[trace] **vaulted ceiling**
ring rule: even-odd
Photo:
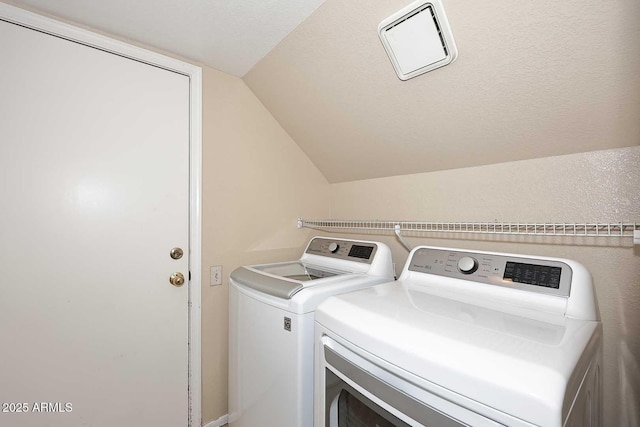
[[[640,145],[640,2],[636,0],[486,0],[482,2],[442,0],[460,53],[455,63],[404,82],[397,78],[377,36],[377,23],[411,2],[407,0],[210,0],[110,0],[0,0],[42,12],[179,55],[241,77],[330,182],[337,182],[441,170],[634,145]]]
[[[328,0],[290,34],[246,75],[244,80],[331,183],[456,168],[589,151],[640,144],[640,2],[636,0],[535,0],[443,1],[459,52],[456,62],[407,81],[398,80],[377,36],[378,23],[409,2],[402,0]]]

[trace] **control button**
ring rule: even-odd
[[[331,244],[330,242],[328,249],[331,253],[335,253],[338,251],[339,247],[339,246],[336,242],[332,242]]]
[[[471,274],[477,270],[478,268],[478,261],[475,259],[471,257],[466,257],[466,256],[461,258],[458,262],[458,268],[461,273],[466,274]]]

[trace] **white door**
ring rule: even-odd
[[[0,20],[0,403],[0,426],[180,426],[188,423],[188,282],[180,288],[169,283],[170,274],[180,271],[188,281],[189,215],[189,77],[6,22]],[[169,256],[172,248],[181,247],[185,255],[177,261]]]

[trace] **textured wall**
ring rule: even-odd
[[[297,216],[329,216],[328,185],[325,179],[240,79],[209,68],[203,68],[203,175],[202,340],[202,356],[203,420],[205,424],[227,414],[228,292],[228,274],[239,265],[278,261],[297,258],[312,232],[295,228]],[[213,265],[223,265],[223,286],[209,287],[209,267]]]
[[[244,80],[331,183],[448,169],[636,145],[640,143],[640,6],[639,0],[538,0],[487,0],[480,2],[443,0],[460,54],[455,63],[402,83],[396,76],[377,36],[377,23],[407,4],[409,0],[328,0],[287,37],[245,76]]]
[[[482,222],[491,221],[552,222],[611,222],[628,221],[640,223],[640,147],[570,155],[446,171],[368,180],[331,185],[332,217],[339,219],[371,219]],[[604,426],[639,426],[640,422],[640,246],[633,246],[630,239],[615,238],[595,239],[583,237],[485,236],[467,240],[463,236],[415,235],[406,239],[411,243],[570,258],[583,263],[592,273],[604,326]],[[380,238],[391,246],[399,273],[408,254],[393,236],[367,236],[373,239]]]

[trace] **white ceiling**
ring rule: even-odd
[[[41,12],[155,48],[174,53],[236,76],[243,76],[290,32],[310,15],[325,0],[128,0],[2,0],[20,7]]]

